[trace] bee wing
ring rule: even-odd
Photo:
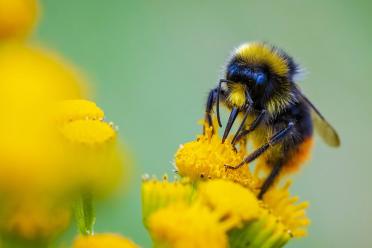
[[[340,145],[340,140],[339,136],[336,131],[331,125],[311,102],[308,98],[301,93],[301,95],[305,103],[310,107],[313,124],[317,132],[326,144],[332,147],[339,147]]]

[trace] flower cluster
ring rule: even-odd
[[[64,230],[69,227],[72,217],[75,216],[81,235],[93,234],[93,227],[95,222],[94,199],[103,198],[118,188],[123,176],[128,170],[127,155],[119,144],[115,125],[106,121],[104,113],[94,102],[88,100],[86,79],[71,65],[54,52],[33,44],[28,39],[40,13],[39,5],[36,0],[0,0],[0,111],[5,118],[0,124],[0,197],[2,203],[0,207],[0,247],[49,247]],[[114,235],[100,235],[89,237],[79,237],[73,247],[112,247],[137,247],[129,241]]]
[[[259,200],[257,196],[259,187],[262,182],[259,171],[252,172],[245,167],[234,170],[226,170],[224,164],[236,164],[241,161],[246,152],[243,148],[237,151],[227,142],[222,144],[220,136],[213,132],[218,129],[216,125],[212,127],[206,127],[203,135],[198,136],[196,140],[185,144],[180,147],[175,156],[176,169],[181,178],[171,183],[167,180],[145,179],[142,185],[142,199],[144,223],[151,235],[155,247],[253,247],[282,247],[292,238],[306,236],[306,226],[310,223],[305,213],[308,203],[298,203],[297,197],[291,197],[289,193],[290,182],[283,185],[277,184],[265,194],[263,199]]]
[[[114,124],[107,121],[104,111],[88,98],[85,79],[76,69],[54,52],[28,42],[28,36],[36,25],[40,10],[37,0],[0,0],[0,111],[6,118],[0,124],[0,231],[0,247],[50,247],[64,230],[69,227],[71,219],[75,218],[79,233],[72,245],[73,248],[133,248],[138,246],[128,239],[116,234],[108,233],[94,234],[95,219],[94,200],[104,198],[117,189],[130,169],[128,155],[118,141],[117,129]],[[190,247],[228,247],[235,248],[282,247],[293,238],[305,236],[309,220],[306,215],[307,202],[299,202],[298,198],[290,195],[289,190],[291,183],[287,181],[277,182],[264,196],[262,200],[257,197],[266,172],[262,166],[256,166],[254,171],[249,167],[242,167],[235,170],[226,170],[224,164],[238,164],[246,155],[245,145],[241,144],[237,151],[229,142],[221,143],[216,122],[214,127],[205,127],[205,132],[195,140],[182,145],[175,155],[175,165],[178,176],[171,182],[166,175],[162,180],[145,176],[142,185],[142,199],[143,221],[151,236],[155,247],[183,248]]]

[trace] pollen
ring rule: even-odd
[[[217,134],[213,136],[213,127],[205,127],[205,134],[198,136],[196,140],[182,145],[176,153],[175,158],[175,166],[180,176],[188,177],[193,181],[201,179],[227,179],[241,184],[254,190],[256,189],[258,183],[252,176],[245,166],[235,170],[226,170],[225,165],[231,165],[239,164],[244,158],[246,154],[245,149],[240,149],[237,153],[233,148],[231,144],[231,137],[224,142],[223,144],[221,138]],[[216,124],[214,130],[217,130]]]

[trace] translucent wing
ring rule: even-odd
[[[336,131],[331,125],[318,110],[311,102],[310,100],[301,93],[303,100],[307,103],[311,110],[311,114],[314,127],[317,132],[326,144],[327,144],[332,147],[339,147],[340,145],[340,139]]]

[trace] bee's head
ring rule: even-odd
[[[228,64],[226,71],[226,79],[236,83],[229,84],[227,89],[231,89],[229,94],[236,92],[236,88],[243,87],[248,91],[253,100],[255,108],[264,108],[271,112],[280,111],[288,104],[296,100],[293,93],[295,76],[299,73],[299,67],[294,62],[292,58],[279,49],[264,43],[249,43],[243,45],[237,49]]]

